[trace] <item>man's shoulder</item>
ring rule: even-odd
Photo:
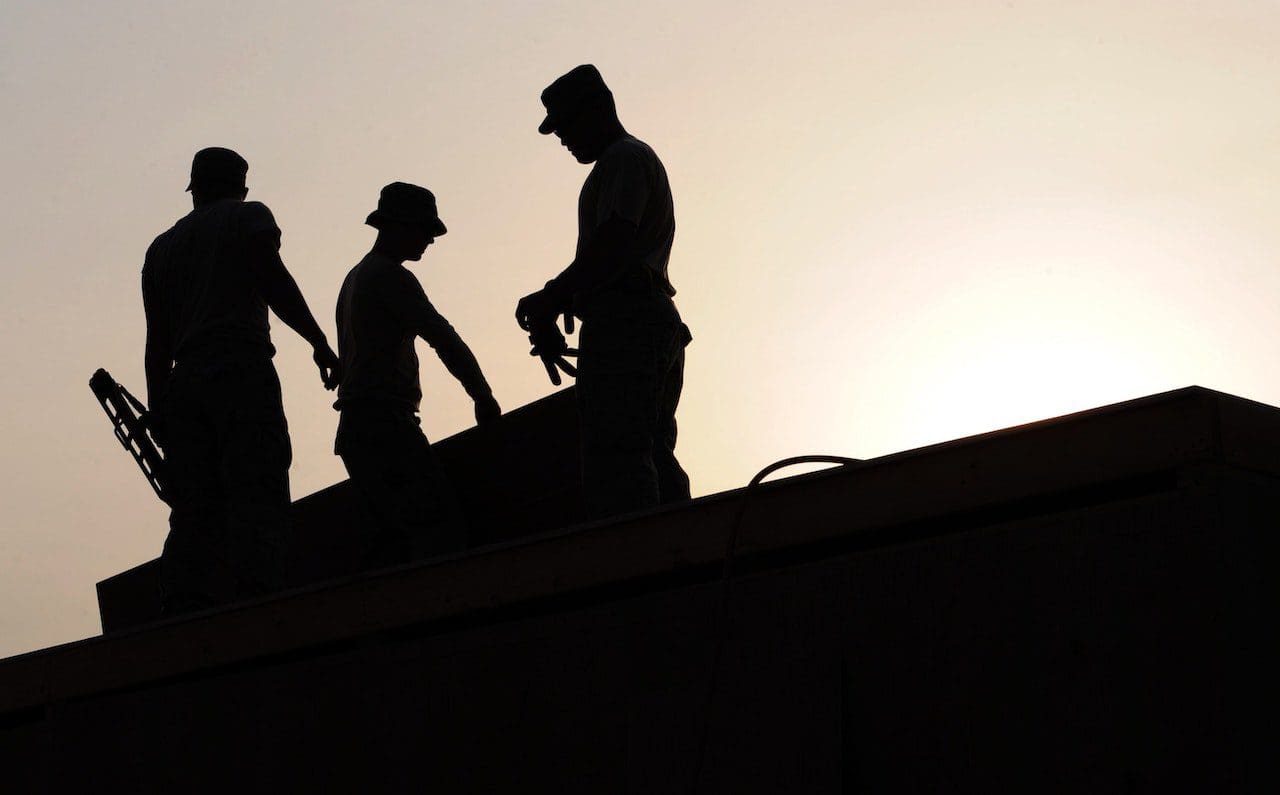
[[[166,230],[155,237],[148,247],[146,255],[147,259],[151,259],[156,253],[165,247],[175,234],[176,225],[170,227]]]
[[[148,269],[148,265],[154,266],[156,259],[166,253],[174,239],[183,233],[183,229],[190,224],[193,213],[189,213],[173,223],[168,229],[156,236],[148,247],[144,259],[144,272]]]
[[[247,200],[235,204],[241,215],[260,215],[264,214],[270,216],[271,212],[265,203],[258,201]]]
[[[256,201],[244,201],[234,205],[234,215],[237,224],[241,230],[246,235],[264,231],[279,231],[277,224],[271,211],[264,203]]]
[[[421,286],[415,275],[401,264],[378,254],[370,253],[354,266],[348,274],[348,280],[356,281],[373,289],[393,291],[406,290],[421,290]]]
[[[170,240],[180,235],[186,230],[198,222],[201,213],[196,209],[192,209],[184,215],[173,222],[168,229],[163,232],[156,237],[154,242],[157,243]]]
[[[612,144],[602,153],[593,170],[597,179],[607,179],[616,174],[643,174],[651,176],[663,173],[665,170],[657,154],[647,143],[628,134],[623,136]]]
[[[638,160],[648,161],[657,159],[657,154],[647,143],[627,133],[609,146],[601,156],[601,160],[617,161]]]

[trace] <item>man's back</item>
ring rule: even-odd
[[[274,233],[278,244],[279,231],[269,209],[261,203],[226,199],[196,208],[155,239],[148,250],[142,273],[143,291],[159,310],[171,348],[171,359],[179,361],[237,358],[270,358],[275,352],[270,340],[267,303],[254,284],[245,256],[246,241],[255,234]]]
[[[615,216],[636,226],[634,257],[653,273],[656,285],[668,295],[676,295],[668,277],[668,265],[675,234],[675,221],[672,194],[665,168],[651,146],[626,133],[606,148],[595,163],[580,192],[577,253],[580,257],[592,241],[598,227]]]
[[[339,388],[336,407],[341,408],[359,403],[375,403],[413,411],[418,409],[421,397],[418,360],[414,346],[416,329],[406,316],[409,310],[404,305],[416,299],[424,303],[426,299],[419,282],[403,266],[375,253],[369,253],[348,273],[340,290],[336,310],[339,354],[344,374]]]

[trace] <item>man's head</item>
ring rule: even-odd
[[[381,192],[376,210],[367,217],[366,223],[379,231],[376,248],[400,260],[420,260],[426,248],[438,237],[446,233],[447,229],[439,217],[434,195],[426,188],[402,182],[395,182],[384,187]]]
[[[193,158],[190,180],[187,190],[192,193],[194,202],[197,206],[206,202],[227,198],[237,198],[243,200],[247,193],[246,181],[248,166],[247,161],[237,153],[232,150],[220,147],[210,147],[198,151]]]
[[[596,67],[588,64],[576,67],[550,84],[540,95],[548,114],[539,127],[539,132],[543,134],[555,133],[562,143],[578,161],[584,164],[594,162],[602,152],[623,130],[618,120],[613,97]]]

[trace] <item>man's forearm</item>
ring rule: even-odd
[[[490,395],[492,391],[484,376],[477,359],[463,340],[455,334],[451,340],[438,340],[432,344],[439,358],[451,375],[461,383],[469,396],[474,400]]]
[[[575,296],[579,293],[600,287],[610,282],[613,278],[638,261],[635,254],[637,229],[633,224],[615,217],[600,227],[593,238],[573,262],[541,289],[520,299],[516,307],[516,321],[526,332],[535,326],[559,315],[569,313]]]
[[[576,294],[604,284],[608,281],[615,271],[605,259],[594,257],[581,257],[576,259],[559,274],[547,283],[546,289],[557,305],[568,305]]]
[[[276,261],[265,268],[264,278],[260,282],[260,287],[267,302],[274,313],[288,326],[314,347],[327,345],[327,338],[315,319],[291,274],[287,271],[277,255],[272,255]]]
[[[288,326],[298,334],[314,348],[328,345],[327,337],[316,321],[300,293],[294,284],[292,291],[294,295],[271,306],[276,315]]]

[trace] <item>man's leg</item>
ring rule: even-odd
[[[400,498],[399,489],[393,485],[396,479],[390,450],[379,451],[368,438],[353,438],[341,446],[340,455],[352,484],[365,504],[373,521],[367,526],[359,528],[361,555],[361,568],[373,569],[382,568],[404,562],[410,555],[406,533],[397,521],[398,511],[396,504]]]
[[[291,444],[281,401],[279,382],[273,366],[266,362],[226,375],[216,396],[223,401],[220,477],[226,496],[227,549],[236,577],[238,598],[255,597],[278,589],[284,585],[284,553],[290,520],[291,503],[288,472],[292,457]]]
[[[370,568],[385,567],[418,558],[460,550],[465,547],[465,527],[451,487],[425,437],[412,416],[375,412],[348,412],[344,414],[338,447],[349,476],[375,518],[377,527],[365,528],[363,564]]]
[[[467,545],[467,528],[465,518],[452,485],[429,441],[419,428],[415,427],[413,481],[408,492],[417,497],[411,502],[409,519],[417,530],[412,538],[412,554],[417,558],[448,554],[464,550]]]
[[[175,615],[208,607],[231,598],[224,526],[224,495],[218,472],[219,455],[217,430],[202,401],[203,388],[183,373],[177,373],[165,405],[169,433],[164,450],[166,462],[165,475],[171,503],[170,528],[161,557],[161,604],[164,615]]]
[[[654,458],[654,437],[658,419],[659,357],[651,324],[594,320],[583,324],[579,340],[579,366],[577,386],[581,433],[583,486],[589,517],[601,518],[655,506],[659,503],[659,480]]]
[[[653,442],[653,455],[658,477],[660,500],[662,505],[691,499],[689,478],[674,455],[677,438],[677,424],[675,416],[683,387],[684,350],[688,337],[687,329],[681,324],[671,347],[670,365],[660,385],[658,401],[659,413],[656,433]]]

